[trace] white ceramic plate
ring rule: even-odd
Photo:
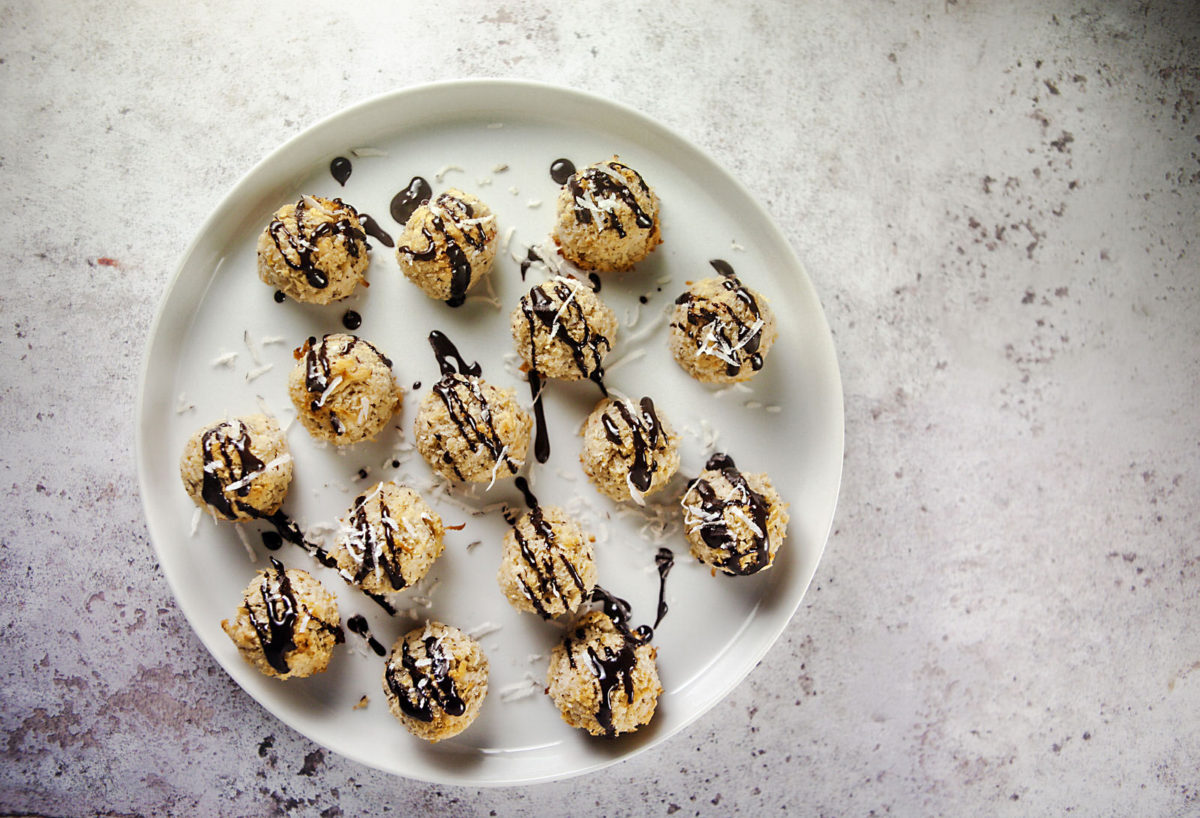
[[[843,449],[843,398],[832,339],[812,284],[771,218],[727,172],[683,138],[631,109],[576,91],[521,81],[458,81],[403,90],[366,101],[319,123],[276,150],[242,179],[200,229],[160,305],[146,353],[137,421],[139,476],[151,537],[181,608],[205,646],[249,694],[287,724],[328,748],[374,767],[425,780],[488,786],[547,780],[595,770],[661,742],[703,714],[745,677],[785,628],[815,572],[835,511]],[[527,405],[528,388],[507,369],[503,355],[512,350],[507,317],[526,288],[513,257],[548,235],[557,188],[548,166],[561,156],[581,167],[615,154],[640,171],[661,197],[664,243],[632,274],[604,276],[602,294],[623,322],[609,365],[638,349],[645,357],[609,370],[608,384],[633,397],[648,394],[683,436],[681,475],[695,476],[707,456],[705,427],[745,471],[767,471],[790,507],[789,537],[772,569],[748,578],[715,577],[691,558],[677,527],[664,543],[654,542],[640,510],[620,510],[591,487],[579,467],[577,428],[599,396],[594,384],[550,384],[546,404],[553,451],[547,465],[533,465],[531,483],[542,502],[573,506],[596,536],[600,584],[632,602],[634,623],[653,622],[658,588],[653,556],[665,543],[678,561],[666,585],[670,611],[655,635],[663,692],[654,721],[636,734],[609,741],[567,727],[542,689],[548,652],[562,629],[509,607],[494,581],[505,524],[501,514],[475,515],[444,499],[432,500],[448,525],[466,522],[466,529],[448,534],[428,607],[401,599],[401,607],[469,630],[500,626],[480,639],[491,663],[490,695],[477,722],[455,739],[431,746],[411,736],[389,715],[381,688],[382,661],[351,633],[324,675],[283,683],[264,677],[243,662],[219,626],[239,605],[241,590],[265,560],[259,525],[242,528],[259,557],[252,564],[234,525],[204,518],[193,535],[194,507],[181,486],[177,463],[185,441],[198,427],[224,416],[258,412],[260,399],[285,421],[295,415],[285,389],[293,351],[307,336],[336,331],[347,308],[362,314],[361,334],[394,359],[396,376],[409,391],[401,414],[377,441],[339,450],[317,447],[297,422],[288,431],[297,473],[284,509],[303,524],[337,521],[359,490],[379,479],[400,479],[424,493],[432,473],[415,453],[394,469],[388,461],[410,440],[415,408],[439,372],[426,338],[433,328],[444,331],[493,383],[515,387]],[[397,235],[401,231],[388,215],[392,196],[418,174],[440,190],[452,185],[477,194],[496,211],[501,237],[515,226],[508,252],[499,254],[492,277],[502,310],[474,300],[458,310],[428,299],[401,276],[392,252],[373,242],[369,289],[330,307],[277,303],[255,274],[255,240],[275,209],[305,193],[341,197]],[[665,327],[638,339],[691,280],[710,275],[712,258],[726,258],[749,286],[768,296],[780,321],[780,338],[748,390],[716,390],[689,379],[669,357]],[[286,544],[278,554],[288,566],[308,569],[338,596],[343,622],[355,612],[366,614],[377,637],[387,645],[417,622],[401,613],[393,619],[299,549]],[[329,162],[350,155],[354,171],[343,189],[330,175]],[[509,480],[473,504],[520,501]],[[531,695],[510,701],[501,696],[529,679]],[[230,351],[238,356],[225,367],[212,362]],[[372,148],[384,155],[352,156],[354,148]],[[371,700],[366,709],[352,709],[364,694]]]

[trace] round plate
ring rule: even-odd
[[[664,741],[714,705],[752,669],[784,629],[815,572],[834,515],[843,453],[843,399],[832,338],[813,287],[778,228],[742,186],[694,145],[634,110],[576,91],[523,81],[446,82],[383,95],[338,113],[287,142],[247,174],[209,217],[185,255],[157,312],[142,372],[137,428],[139,478],[151,537],[179,605],[205,646],[243,688],[276,716],[314,741],[363,763],[412,778],[470,785],[495,785],[553,779],[597,769]],[[439,375],[426,336],[439,328],[497,385],[515,388],[528,406],[528,388],[513,366],[508,316],[522,293],[542,277],[535,265],[523,284],[517,260],[550,232],[558,186],[548,175],[551,162],[564,156],[580,167],[615,155],[641,172],[661,198],[664,243],[631,274],[603,276],[602,296],[623,323],[608,365],[608,386],[630,396],[650,395],[682,437],[679,485],[699,471],[712,449],[727,451],[745,471],[766,471],[790,507],[789,536],[772,568],[750,577],[715,576],[688,555],[674,504],[644,509],[610,503],[589,484],[579,464],[579,424],[600,396],[594,384],[550,383],[545,400],[553,452],[545,465],[530,463],[530,481],[540,500],[572,508],[595,537],[600,585],[632,602],[634,623],[654,622],[659,584],[653,556],[664,545],[677,554],[666,595],[670,608],[654,639],[664,692],[651,725],[615,740],[596,739],[566,725],[543,690],[548,651],[562,635],[562,626],[510,608],[495,580],[505,523],[494,503],[521,504],[511,480],[473,496],[434,491],[430,468],[411,450],[411,429],[419,399]],[[427,497],[449,525],[445,553],[421,585],[402,594],[394,618],[293,545],[276,553],[287,565],[307,569],[337,595],[343,620],[362,612],[385,645],[428,617],[477,633],[491,664],[489,695],[478,720],[460,736],[432,746],[416,739],[389,715],[381,687],[382,661],[351,633],[323,675],[285,682],[267,678],[243,662],[219,623],[234,614],[243,588],[266,559],[259,527],[198,519],[178,475],[178,460],[188,436],[204,424],[268,407],[285,424],[295,416],[285,389],[293,351],[307,336],[338,331],[347,308],[363,316],[358,333],[394,359],[397,379],[408,391],[402,411],[376,441],[341,449],[316,445],[298,422],[288,428],[296,475],[284,509],[304,526],[335,525],[357,494],[380,478],[404,481]],[[341,197],[397,237],[401,228],[389,218],[389,200],[416,175],[428,179],[436,192],[453,185],[482,197],[497,215],[502,248],[491,276],[500,309],[479,298],[456,310],[428,299],[400,274],[393,252],[373,239],[369,286],[346,301],[324,307],[276,301],[255,273],[255,241],[276,208],[306,193]],[[710,259],[726,258],[746,284],[768,297],[779,320],[779,338],[763,370],[745,388],[709,388],[687,377],[670,358],[663,315],[688,281],[712,275]],[[343,188],[332,178],[328,165],[337,155],[351,157],[353,172]]]

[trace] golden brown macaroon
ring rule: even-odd
[[[391,713],[415,736],[434,743],[461,733],[478,716],[488,689],[489,663],[478,642],[457,628],[437,622],[429,622],[404,634],[395,643],[385,665],[383,687]]]
[[[546,619],[577,610],[588,598],[595,584],[597,575],[592,544],[578,523],[558,506],[536,506],[517,520],[504,537],[502,559],[497,579],[501,589],[512,606],[518,610],[535,613]]]
[[[396,382],[392,372],[392,361],[372,344],[353,335],[340,333],[325,336],[319,341],[313,336],[294,352],[297,362],[289,377],[289,393],[301,422],[313,437],[341,446],[375,437],[401,407],[403,391]]]
[[[397,243],[397,258],[403,274],[429,296],[455,307],[464,303],[467,292],[490,271],[495,255],[497,242],[496,218],[486,204],[473,195],[451,188],[417,208],[409,218]]]
[[[630,399],[607,398],[599,402],[587,419],[583,429],[584,444],[580,458],[585,473],[600,492],[616,501],[631,499],[641,505],[643,497],[661,489],[677,471],[679,465],[678,436],[648,396],[635,403]]]
[[[363,228],[356,209],[340,200],[304,195],[295,203],[281,206],[257,241],[258,274],[261,280],[298,301],[326,305],[351,295],[360,282],[364,281],[369,262],[369,250]]]
[[[303,678],[326,670],[335,645],[344,640],[336,600],[320,583],[305,571],[285,568],[277,559],[271,558],[271,568],[258,572],[244,590],[242,603],[233,619],[221,621],[222,628],[233,642],[244,660],[266,675],[281,679]]]
[[[293,465],[287,442],[275,418],[262,414],[254,414],[223,421],[203,427],[192,435],[185,447],[180,463],[180,474],[186,490],[196,505],[226,520],[247,521],[271,515],[279,510],[287,494],[293,474]]]
[[[703,563],[730,575],[749,575],[770,567],[785,538],[788,520],[787,505],[782,500],[765,473],[746,474],[738,470],[732,458],[721,452],[712,456],[699,476],[691,482],[682,499],[684,533],[693,556]]]
[[[626,271],[643,259],[661,242],[659,203],[658,197],[637,171],[622,163],[615,155],[612,159],[589,166],[573,174],[562,187],[556,202],[556,221],[553,236],[564,257],[582,269],[592,271]]]
[[[476,375],[448,373],[439,380],[422,399],[414,425],[415,446],[432,469],[450,480],[487,483],[513,477],[523,466],[528,449],[532,423],[530,416],[517,403],[514,391],[496,388]]]
[[[511,314],[510,324],[517,351],[528,366],[545,378],[576,380],[587,378],[598,379],[603,376],[602,362],[615,343],[618,326],[616,315],[587,284],[573,278],[556,276],[549,281],[531,288]]]
[[[389,482],[381,482],[357,497],[341,523],[335,546],[330,552],[342,573],[363,589],[373,594],[389,594],[411,586],[423,578],[443,551],[444,526],[441,517],[412,489]]]

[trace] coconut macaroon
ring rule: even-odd
[[[302,678],[324,671],[328,666],[335,644],[345,641],[335,597],[307,572],[296,569],[286,569],[277,559],[271,558],[271,568],[258,572],[244,590],[242,603],[233,619],[221,621],[222,628],[233,642],[244,660],[266,675],[281,679]]]
[[[589,286],[577,279],[556,276],[549,281],[531,288],[511,314],[510,324],[517,351],[528,366],[542,377],[569,380],[588,378],[598,380],[603,376],[602,361],[615,342],[618,325],[616,315]]]
[[[514,391],[494,387],[475,374],[450,373],[444,375],[422,399],[414,427],[415,446],[432,469],[450,480],[487,483],[514,476],[523,465],[528,450],[532,421],[516,400]]]
[[[692,377],[704,383],[730,383],[748,380],[762,369],[769,350],[777,337],[776,319],[766,299],[760,294],[744,286],[727,262],[717,259],[710,262],[722,276],[692,281],[687,291],[677,299],[670,327],[670,349],[677,362]]]
[[[497,236],[496,219],[487,205],[473,195],[451,188],[417,208],[409,218],[398,240],[397,258],[403,274],[431,297],[456,307],[464,303],[467,292],[490,270],[496,252]]]
[[[392,361],[373,345],[353,335],[340,333],[326,335],[319,341],[313,336],[294,352],[297,362],[289,377],[289,393],[300,420],[313,437],[341,446],[374,437],[401,407],[403,391],[397,384],[391,371]]]
[[[287,494],[293,474],[293,465],[287,442],[275,418],[261,414],[255,414],[222,421],[201,428],[187,441],[180,462],[180,473],[185,489],[196,505],[226,520],[247,521],[271,515],[279,510]]]
[[[639,173],[614,158],[589,166],[573,174],[562,187],[556,202],[556,222],[552,235],[564,257],[582,269],[592,271],[627,271],[644,258],[661,242],[658,198]]]
[[[587,418],[583,430],[584,443],[580,458],[585,473],[602,494],[616,501],[631,499],[641,505],[643,497],[661,489],[677,471],[679,465],[678,436],[648,397],[643,397],[637,405],[627,398],[608,398],[600,401]]]
[[[257,245],[258,274],[261,280],[296,300],[309,303],[325,304],[348,297],[365,277],[369,261],[369,251],[365,234],[356,209],[338,199],[327,199],[306,195],[294,204],[287,204],[280,208],[259,238]]]
[[[457,628],[437,622],[429,622],[404,634],[396,641],[386,662],[383,677],[383,688],[392,714],[415,736],[434,743],[452,737],[466,729],[478,715],[488,689],[488,661],[478,642]]]
[[[732,458],[721,452],[710,457],[702,473],[691,482],[682,500],[684,532],[692,554],[699,561],[731,575],[749,575],[770,567],[785,538],[788,520],[787,505],[781,499],[765,473],[746,474],[738,470]]]
[[[444,526],[441,517],[412,489],[389,482],[381,482],[356,498],[350,510],[340,522],[340,529],[331,555],[337,562],[341,573],[367,592],[375,594],[389,594],[411,586],[423,578],[443,551]]]
[[[501,589],[512,606],[518,610],[535,613],[546,619],[577,610],[588,598],[596,582],[596,569],[592,544],[577,522],[558,506],[536,506],[517,520],[504,537],[502,560],[497,579]]]
[[[547,676],[547,691],[567,724],[586,730],[593,735],[610,737],[634,731],[652,719],[662,687],[656,669],[656,649],[639,634],[630,632],[601,611],[591,611],[584,615],[567,633],[563,641],[552,649]]]

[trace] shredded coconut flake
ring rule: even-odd
[[[252,360],[256,366],[262,365],[262,361],[257,346],[254,342],[249,330],[245,330],[243,334],[243,341],[249,352]]]
[[[202,509],[198,505],[193,514],[190,531],[190,536],[195,537],[198,531],[199,524],[203,513]]]
[[[759,401],[753,400],[749,400],[744,402],[744,407],[751,410],[758,409],[762,408],[763,404]]]
[[[782,407],[778,405],[765,405],[765,411],[773,414],[782,412]]]
[[[351,149],[351,152],[353,156],[361,158],[372,157],[383,157],[388,156],[388,152],[372,147],[359,147]]]
[[[518,187],[514,185],[515,186],[510,186],[508,190],[513,196],[517,196],[520,192]]]
[[[252,370],[248,371],[245,375],[245,382],[251,382],[272,369],[275,365],[271,363],[267,363]]]
[[[238,355],[236,352],[229,352],[221,355],[214,359],[210,364],[215,368],[224,367],[231,368]]]
[[[176,415],[181,415],[187,412],[195,409],[195,405],[187,401],[186,397],[184,393],[180,392],[175,410]]]
[[[516,226],[510,226],[506,231],[503,238],[501,248],[502,252],[507,253],[512,238],[516,230]]]
[[[745,250],[744,246],[743,246],[736,241],[731,239],[731,249],[738,251],[743,251]]]
[[[466,632],[470,637],[477,640],[481,638],[501,630],[502,626],[489,621],[486,621]]]
[[[241,542],[244,547],[251,562],[257,562],[258,557],[251,544],[246,533],[241,525],[235,525],[234,527]]]
[[[464,168],[458,165],[451,164],[442,167],[440,170],[435,173],[435,179],[440,182],[442,181],[447,173],[452,171],[465,172]]]
[[[493,181],[491,177],[480,177],[476,179],[477,186],[481,187],[490,186]]]
[[[508,164],[503,163],[499,163],[493,167],[492,172],[495,173],[499,173],[506,172],[509,168]]]
[[[286,339],[282,336],[265,336],[261,341],[261,345],[264,346],[280,344],[286,344]]]
[[[634,350],[611,364],[605,366],[606,373],[610,373],[620,367],[644,357],[647,353],[646,349],[643,347]]]
[[[527,673],[525,678],[518,682],[511,684],[499,689],[498,694],[501,700],[505,702],[510,702],[530,697],[536,694],[542,685],[542,682]]]
[[[530,209],[537,209],[542,205],[542,201],[539,199],[531,199],[526,202],[526,207]]]

